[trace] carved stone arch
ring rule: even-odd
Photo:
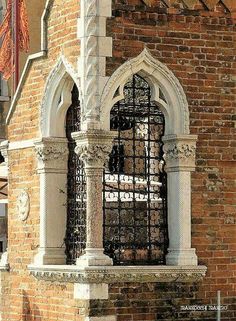
[[[67,111],[71,104],[71,92],[75,83],[79,89],[77,74],[64,56],[61,56],[56,65],[50,73],[46,83],[41,109],[41,138],[35,141],[35,147],[38,164],[38,173],[40,177],[40,242],[37,254],[34,258],[34,264],[38,265],[53,264],[65,264],[66,261],[64,241],[66,230],[67,209],[65,205],[67,195],[65,191],[67,184],[68,160],[68,142],[65,131],[65,124]]]
[[[118,68],[110,78],[104,88],[101,100],[101,116],[100,120],[102,129],[110,130],[110,111],[116,102],[124,98],[124,85],[130,80],[133,75],[138,74],[148,82],[151,88],[152,99],[163,113],[165,117],[165,135],[161,138],[164,143],[165,163],[165,168],[167,175],[168,225],[168,232],[169,246],[166,261],[166,265],[197,265],[197,257],[194,249],[191,245],[191,172],[195,170],[196,135],[190,135],[189,122],[189,111],[186,96],[182,87],[179,81],[173,73],[162,63],[153,57],[146,48],[140,55],[128,61]]]
[[[75,83],[79,89],[79,81],[76,73],[71,65],[64,56],[61,56],[58,61],[56,65],[51,72],[47,80],[43,97],[41,108],[41,129],[42,137],[65,137],[65,119],[67,110],[71,103],[71,91]]]
[[[189,134],[189,111],[186,96],[180,82],[169,68],[152,56],[149,51],[145,48],[139,56],[128,61],[118,68],[110,78],[104,88],[101,100],[101,126],[105,129],[109,129],[109,120],[110,110],[117,101],[123,99],[123,90],[125,83],[129,80],[131,76],[138,73],[148,82],[152,89],[152,98],[158,105],[164,114],[166,121],[166,130],[165,135],[178,134]],[[159,91],[161,90],[165,97],[166,102],[160,100]]]

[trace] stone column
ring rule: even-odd
[[[86,247],[85,254],[77,259],[77,265],[83,266],[112,265],[112,260],[108,256],[104,255],[103,242],[103,211],[102,207],[103,203],[102,193],[103,183],[103,175],[104,165],[112,149],[112,143],[116,134],[108,131],[96,130],[88,130],[90,131],[73,133],[72,136],[76,142],[76,147],[75,151],[84,163],[85,167],[87,192],[86,221],[87,232],[86,239]]]
[[[38,163],[38,173],[40,177],[40,241],[38,252],[34,259],[34,265],[48,265],[66,264],[64,241],[66,226],[66,196],[67,170],[68,152],[67,139],[50,137],[51,138],[44,138],[35,142],[35,146]]]
[[[163,138],[166,163],[168,198],[168,222],[169,244],[168,253],[166,259],[167,265],[197,265],[197,257],[195,253],[195,249],[191,247],[191,172],[195,170],[195,156],[197,135],[170,135]]]

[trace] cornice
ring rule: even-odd
[[[161,0],[161,3],[167,7],[168,8],[176,8],[193,10],[203,3],[204,3],[205,7],[204,11],[205,10],[214,11],[217,6],[217,5],[222,4],[232,13],[236,11],[236,7],[235,0]],[[142,0],[144,4],[145,4],[150,7],[156,7],[160,1],[156,0]]]
[[[35,266],[31,265],[29,268],[30,274],[39,280],[60,282],[77,283],[105,283],[136,282],[140,283],[151,282],[188,282],[201,281],[206,274],[207,267],[203,266],[124,266],[120,267],[110,266],[106,266],[81,268],[77,266]]]

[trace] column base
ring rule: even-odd
[[[166,265],[170,265],[181,266],[183,265],[196,266],[198,265],[198,261],[196,253],[194,248],[188,249],[170,249],[169,247],[168,252],[168,253],[166,257]]]
[[[38,252],[34,258],[34,265],[65,265],[66,263],[65,249],[63,248],[40,248],[39,247]]]
[[[111,258],[104,254],[104,249],[102,248],[93,248],[91,249],[87,249],[85,250],[85,254],[79,257],[76,261],[76,265],[79,266],[85,267],[86,266],[109,266],[113,265],[113,261]]]

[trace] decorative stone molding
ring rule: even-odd
[[[92,167],[94,168],[98,167],[99,168],[103,168],[104,164],[108,158],[111,151],[112,150],[113,140],[118,134],[115,132],[96,130],[90,130],[86,132],[73,133],[72,136],[76,142],[76,146],[75,150],[76,154],[78,154],[80,159],[84,162],[86,168]]]
[[[117,316],[113,315],[110,315],[108,316],[92,317],[89,316],[85,318],[85,321],[115,321],[117,320]]]
[[[41,52],[36,53],[28,56],[26,63],[25,63],[23,71],[22,71],[20,80],[16,91],[12,99],[11,100],[11,104],[6,119],[6,123],[8,126],[10,122],[14,112],[17,105],[17,103],[21,95],[22,91],[32,65],[36,60],[43,58],[46,56],[46,52],[45,51],[41,51]]]
[[[33,266],[29,266],[30,274],[39,280],[75,283],[83,283],[87,284],[92,283],[98,284],[128,282],[138,282],[142,283],[151,282],[187,282],[200,281],[206,274],[207,267],[203,266],[180,266],[176,267],[168,266],[132,266],[127,267],[109,266],[91,267],[81,268],[73,266],[64,266],[59,267],[55,266],[45,266],[39,267]]]
[[[102,91],[107,79],[105,71],[106,69],[106,57],[112,57],[112,39],[106,36],[106,21],[107,17],[111,17],[111,0],[81,0],[81,16],[78,21],[78,37],[81,42],[81,55],[78,61],[78,71],[80,72],[81,82],[81,98],[80,96],[82,111],[82,117],[84,122],[83,129],[87,129],[92,124],[96,123],[99,119],[100,103],[100,99]]]
[[[83,283],[75,283],[74,286],[74,297],[75,299],[84,300],[108,300],[109,296],[108,289],[108,284],[106,283],[100,283],[102,284],[96,283],[89,284]]]
[[[65,137],[65,131],[64,124],[67,110],[71,103],[71,91],[75,83],[79,89],[80,88],[78,76],[72,65],[67,60],[64,55],[61,55],[58,60],[56,64],[50,73],[47,79],[45,87],[44,92],[43,98],[41,106],[41,117],[40,122],[42,137],[48,137],[52,136],[57,137]]]
[[[35,148],[36,154],[38,161],[38,172],[43,171],[51,172],[63,171],[63,172],[67,171],[68,149],[67,143],[67,139],[50,137],[52,138],[45,138],[38,140],[35,141]]]
[[[108,158],[109,154],[111,151],[111,145],[100,145],[84,146],[80,145],[82,146],[77,146],[75,150],[76,154],[78,154],[80,159],[86,164],[94,164],[95,162],[103,164],[106,159]]]
[[[9,141],[7,140],[3,140],[5,141],[1,141],[0,146],[0,150],[1,154],[4,158],[4,161],[7,167],[8,167],[8,155],[9,145]]]
[[[132,75],[139,73],[150,85],[152,89],[152,100],[158,103],[158,105],[164,114],[166,123],[165,133],[166,135],[177,134],[189,134],[189,113],[187,100],[183,89],[179,81],[169,68],[151,55],[149,51],[145,48],[141,54],[134,58],[126,62],[117,69],[108,81],[103,91],[101,99],[101,120],[103,129],[109,130],[110,126],[110,110],[116,102],[124,98],[123,89],[125,85]],[[160,99],[159,90],[165,95],[166,102]]]
[[[163,137],[164,147],[166,166],[166,171],[178,171],[182,170],[187,171],[195,171],[195,164],[196,146],[197,136],[193,135],[170,135]]]
[[[3,253],[0,260],[0,272],[3,271],[9,271],[8,255],[8,251],[6,250],[7,251]]]
[[[25,221],[28,217],[30,208],[30,201],[28,192],[26,190],[22,190],[19,194],[17,198],[17,205],[16,203],[19,218],[21,221]]]

